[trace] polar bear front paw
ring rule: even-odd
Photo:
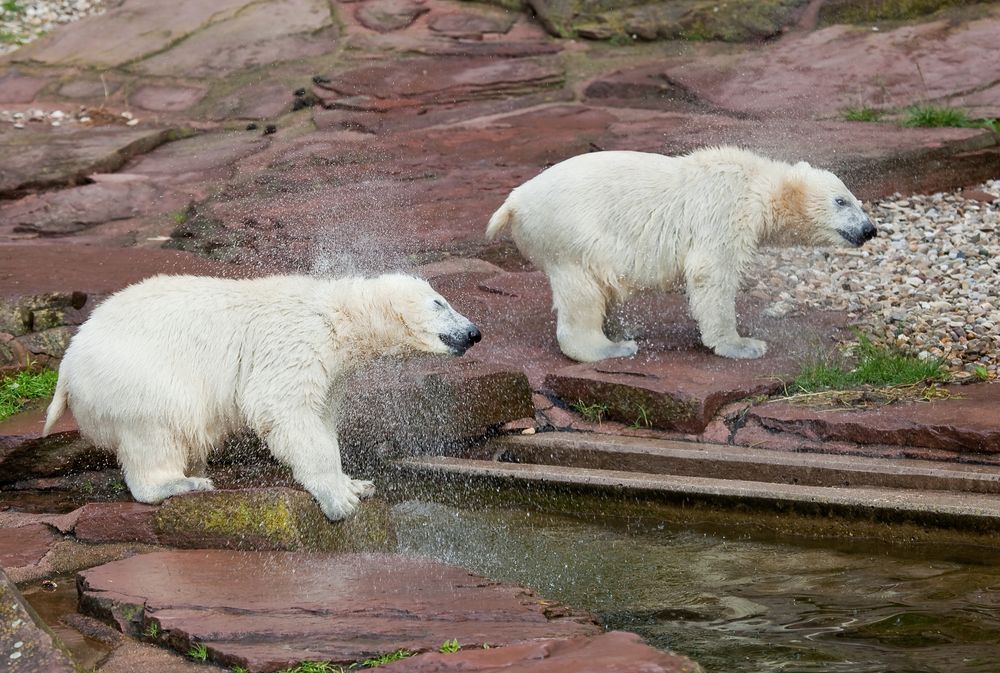
[[[333,521],[344,519],[352,515],[358,507],[359,499],[350,486],[351,481],[345,478],[329,483],[323,483],[307,485],[307,490],[314,496],[327,518]]]
[[[738,339],[722,342],[714,348],[714,352],[719,356],[736,359],[756,359],[765,355],[767,351],[767,345],[764,341],[751,338],[739,337]]]
[[[361,499],[367,498],[375,493],[375,487],[373,481],[350,479],[349,486],[351,491]]]

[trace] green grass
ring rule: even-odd
[[[985,381],[989,379],[989,372],[987,368],[978,364],[974,369],[973,373],[976,379],[980,381]]]
[[[278,673],[342,673],[343,668],[332,664],[328,662],[318,661],[304,661],[293,667],[280,670]]]
[[[381,656],[364,660],[352,666],[352,668],[372,668],[404,659],[414,655],[415,653],[405,649],[399,649],[394,652],[381,655]]]
[[[158,637],[159,633],[159,628],[157,622],[150,622],[145,629],[143,633],[146,636],[154,639]]]
[[[789,393],[812,392],[827,390],[843,390],[865,386],[885,387],[944,381],[946,377],[942,361],[935,358],[920,359],[902,352],[897,349],[873,344],[867,336],[859,335],[859,342],[855,353],[857,360],[853,368],[846,368],[844,364],[827,360],[814,361],[803,366],[799,374],[789,388]]]
[[[6,14],[15,15],[19,15],[25,12],[25,8],[16,0],[3,0],[0,4],[0,15]]]
[[[230,668],[231,672],[232,673],[249,673],[247,669],[243,667],[239,666],[234,666]]]
[[[444,642],[439,648],[439,652],[444,653],[452,653],[457,652],[462,648],[457,639],[452,639]]]
[[[51,396],[55,388],[57,377],[57,372],[53,370],[44,370],[38,371],[24,370],[12,376],[0,379],[0,420],[19,412],[28,400]]]
[[[207,648],[204,644],[196,643],[192,645],[187,654],[190,658],[196,661],[203,662],[207,660],[208,653]]]
[[[0,42],[4,43],[19,44],[23,43],[23,37],[14,33],[7,31],[0,31]]]
[[[883,112],[874,108],[863,106],[853,106],[845,109],[842,114],[844,119],[848,121],[869,122],[876,122],[882,117]]]
[[[996,119],[971,119],[963,109],[946,106],[930,104],[918,104],[906,108],[903,125],[907,127],[935,127],[988,128],[996,132],[1000,132],[1000,125]]]
[[[572,409],[584,417],[587,421],[600,424],[608,410],[608,406],[601,403],[587,404],[581,400],[575,403],[570,405]]]
[[[635,429],[639,429],[652,427],[652,423],[650,418],[648,409],[643,405],[639,404],[637,408],[637,415],[636,420],[632,423],[631,427]]]

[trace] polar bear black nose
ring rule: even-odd
[[[875,237],[877,233],[876,228],[870,220],[866,220],[866,221],[862,227],[862,240],[867,241]]]
[[[480,342],[482,338],[481,332],[474,324],[468,332],[468,338],[470,343],[474,344]]]

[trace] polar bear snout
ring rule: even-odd
[[[451,332],[439,334],[440,339],[451,351],[455,355],[462,355],[475,344],[481,341],[482,337],[480,330],[473,324],[469,323],[467,327]]]
[[[838,229],[838,233],[846,240],[854,246],[859,247],[877,235],[877,229],[868,217],[864,215],[864,218],[860,225],[849,229]]]

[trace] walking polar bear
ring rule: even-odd
[[[758,358],[766,354],[766,342],[737,334],[735,298],[744,272],[760,245],[822,245],[859,246],[877,234],[857,199],[834,174],[802,162],[793,166],[729,146],[699,150],[679,157],[628,151],[604,151],[574,157],[551,167],[514,190],[490,220],[485,236],[491,241],[509,224],[518,249],[548,276],[552,288],[559,346],[566,356],[582,362],[635,355],[638,347],[633,340],[613,342],[604,335],[603,324],[610,303],[623,300],[638,289],[666,289],[683,281],[703,343],[721,357]]]
[[[372,279],[355,278],[323,280],[299,276],[277,276],[244,281],[190,276],[157,276],[120,291],[98,307],[73,338],[63,360],[43,436],[70,406],[82,433],[95,444],[115,451],[134,499],[153,504],[173,495],[214,488],[203,475],[208,451],[233,432],[247,427],[264,440],[273,455],[291,468],[295,479],[316,498],[327,518],[347,518],[374,488],[372,482],[351,479],[342,470],[336,428],[338,400],[349,371],[381,355],[423,352],[461,355],[481,338],[479,330],[430,287],[426,281],[396,273]]]

